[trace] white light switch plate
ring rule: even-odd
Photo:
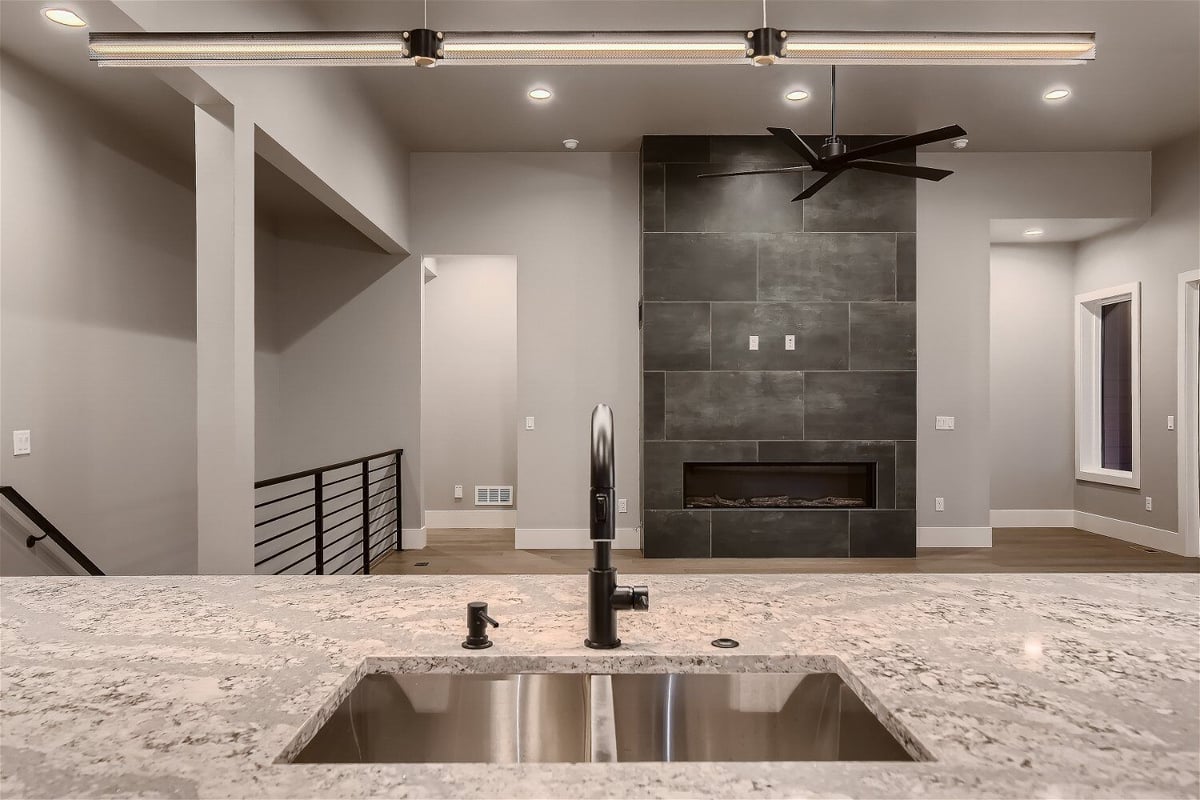
[[[532,416],[526,416],[525,419],[525,430],[530,431],[535,430],[535,418]]]
[[[788,334],[790,335],[785,335],[785,350],[790,351],[795,351],[795,335]]]
[[[31,453],[31,435],[29,430],[13,430],[13,455],[25,455]]]
[[[618,513],[627,513],[628,507],[627,499],[618,499]]]
[[[749,335],[749,351],[755,351],[759,350],[759,335]]]
[[[463,499],[463,485],[454,485],[453,490],[455,500],[456,499]]]
[[[1175,431],[1175,415],[1167,415],[1167,431]]]
[[[945,512],[945,501],[944,497],[935,497],[935,511],[940,512]]]
[[[935,430],[955,430],[955,417],[951,416],[936,416],[935,421]]]

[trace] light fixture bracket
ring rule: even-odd
[[[431,68],[444,58],[444,49],[442,45],[444,37],[443,32],[425,28],[417,28],[409,31],[405,31],[403,35],[409,42],[409,51],[415,65],[420,67]]]
[[[764,27],[746,32],[747,46],[747,57],[756,65],[769,65],[786,56],[786,44],[787,32],[768,27]]]

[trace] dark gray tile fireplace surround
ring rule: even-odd
[[[728,168],[793,165],[797,157],[765,136],[646,136],[642,145],[642,308],[644,553],[649,557],[782,557],[911,556],[915,554],[915,184],[909,179],[851,170],[809,201],[788,202],[812,176],[778,175],[700,180],[696,174]],[[809,508],[748,507],[694,507],[700,500],[683,492],[686,464],[872,464],[875,496],[865,507]],[[751,334],[760,336],[760,350],[747,349]],[[848,136],[850,148],[875,139]],[[784,348],[784,335],[795,335],[795,350]],[[911,151],[894,160],[913,160]]]

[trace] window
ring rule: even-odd
[[[1140,473],[1140,285],[1135,283],[1076,296],[1076,479],[1139,488]]]

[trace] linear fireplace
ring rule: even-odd
[[[705,509],[872,509],[876,507],[876,464],[872,462],[826,462],[758,463],[735,462],[699,463],[684,462],[684,504],[686,508]]]

